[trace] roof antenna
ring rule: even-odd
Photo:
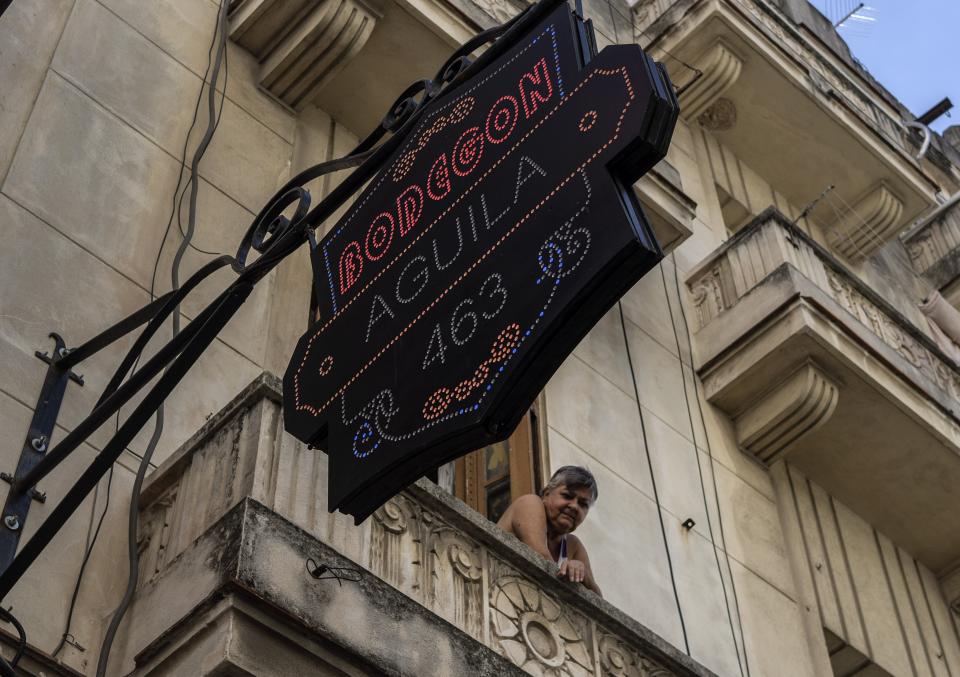
[[[857,6],[850,11],[842,18],[834,23],[834,28],[839,28],[848,20],[854,17],[859,11],[865,7],[865,2],[860,2]]]

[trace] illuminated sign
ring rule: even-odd
[[[429,105],[410,135],[321,243],[320,318],[300,340],[284,378],[285,425],[290,433],[329,452],[329,505],[362,520],[393,494],[446,461],[509,435],[551,375],[596,321],[663,256],[629,186],[665,154],[677,115],[677,105],[665,72],[635,46],[609,46],[585,65],[569,9],[563,4],[478,75]]]

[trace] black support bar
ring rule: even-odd
[[[52,359],[46,360],[48,367],[34,413],[11,484],[29,473],[43,459],[50,444],[57,418],[67,385],[71,378],[72,372],[57,365],[57,357],[66,352],[64,341],[58,334],[50,334],[55,343]],[[14,559],[21,535],[24,529],[32,501],[38,497],[37,492],[18,492],[11,486],[3,507],[0,529],[0,570],[6,569]]]

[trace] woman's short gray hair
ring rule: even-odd
[[[591,504],[597,500],[598,496],[598,488],[596,480],[590,471],[584,467],[576,466],[563,466],[556,471],[544,488],[542,493],[546,494],[561,485],[565,485],[572,489],[587,488],[592,494]]]

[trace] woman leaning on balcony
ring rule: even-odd
[[[540,495],[532,494],[521,496],[513,502],[497,523],[499,527],[514,535],[538,553],[558,565],[558,577],[576,583],[581,583],[597,594],[603,596],[593,576],[585,546],[572,532],[581,524],[598,496],[596,480],[587,468],[565,465],[556,471]]]

